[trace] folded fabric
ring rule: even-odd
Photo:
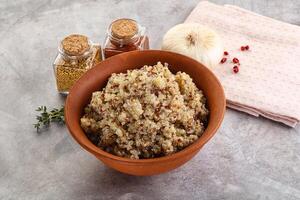
[[[262,116],[275,121],[281,122],[294,128],[300,119],[300,27],[272,19],[246,10],[232,5],[227,5],[221,6],[202,0],[187,18],[185,23],[194,22],[200,23],[208,26],[213,29],[222,37],[224,44],[224,49],[229,52],[228,61],[211,69],[220,80],[224,88],[227,100],[227,106],[233,109],[248,113],[255,116]],[[233,63],[231,61],[234,57],[238,58],[240,62],[239,73],[236,74],[232,72]],[[249,45],[250,51],[241,51],[239,47]]]

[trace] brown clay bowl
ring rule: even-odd
[[[66,100],[65,111],[66,124],[71,134],[74,138],[82,147],[95,156],[105,164],[110,167],[121,172],[133,175],[140,175],[144,176],[157,174],[169,171],[182,165],[192,158],[212,137],[216,132],[222,122],[225,110],[226,103],[223,88],[218,80],[211,71],[200,63],[188,57],[178,54],[170,52],[157,50],[147,50],[145,51],[134,51],[117,55],[105,60],[90,70],[79,79],[72,88]],[[116,73],[125,72],[129,69],[139,68],[145,65],[154,65],[159,61],[169,63],[169,69],[174,73],[181,71],[185,72],[191,76],[199,89],[203,90],[207,100],[208,107],[210,112],[208,125],[204,133],[195,143],[176,153],[168,156],[158,158],[134,160],[116,156],[102,150],[89,141],[80,125],[80,119],[83,113],[83,109],[89,102],[94,91],[100,90],[105,86],[108,79],[112,73]]]

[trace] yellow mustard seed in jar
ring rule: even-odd
[[[54,67],[54,71],[56,79],[57,88],[58,92],[64,94],[68,94],[69,90],[73,85],[82,75],[96,64],[102,61],[101,50],[100,45],[91,42],[86,36],[75,34],[68,36],[61,41],[59,48],[59,52],[57,56],[53,65]]]
[[[86,71],[85,69],[78,69],[69,67],[61,66],[57,66],[56,72],[57,76],[57,87],[59,91],[68,91],[72,86]]]

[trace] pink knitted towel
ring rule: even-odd
[[[294,128],[300,119],[300,27],[275,20],[246,10],[232,5],[227,5],[221,6],[205,1],[201,1],[188,17],[184,23],[196,22],[210,27],[219,33],[223,40],[225,50],[229,52],[229,58],[237,57],[241,64],[239,73],[235,74],[231,72],[233,64],[230,61],[219,65],[212,69],[221,82],[225,90],[228,107],[256,116],[260,115],[275,121],[281,122]],[[244,45],[250,45],[250,51],[241,51],[240,47]]]

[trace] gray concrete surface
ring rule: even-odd
[[[33,128],[36,107],[40,105],[57,106],[63,104],[64,99],[56,93],[54,79],[51,65],[56,54],[58,42],[67,34],[76,32],[88,35],[95,41],[102,42],[106,28],[111,20],[120,17],[133,17],[149,28],[152,48],[159,48],[162,36],[170,27],[183,21],[199,0],[172,0],[162,1],[116,0],[86,1],[50,0],[46,1],[22,0],[16,1],[0,0],[0,165],[0,199],[267,199],[286,199],[293,200],[300,199],[300,127],[292,129],[265,119],[257,118],[227,109],[224,122],[216,135],[193,160],[182,167],[166,174],[149,177],[135,177],[119,173],[106,167],[95,158],[81,148],[70,136],[65,127],[53,125],[49,131],[37,134]],[[300,25],[300,0],[294,0],[214,0],[218,4],[231,3],[267,16],[291,23]]]

